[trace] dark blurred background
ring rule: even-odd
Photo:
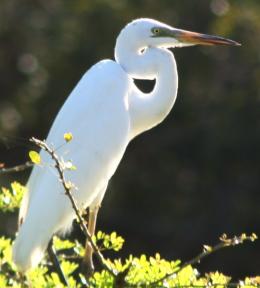
[[[260,232],[259,182],[260,162],[260,36],[260,0],[195,0],[99,0],[95,1],[85,0],[64,1],[58,0],[0,0],[0,161],[9,166],[26,162],[31,147],[27,139],[32,135],[44,139],[52,122],[61,105],[84,72],[93,64],[103,58],[113,58],[113,50],[116,38],[121,28],[132,19],[140,17],[150,17],[180,28],[219,35],[233,39],[242,43],[243,47],[194,47],[174,50],[180,77],[178,97],[172,112],[162,124],[134,140],[129,146],[125,156],[110,184],[98,220],[98,228],[108,232],[115,230],[127,240],[122,255],[160,252],[164,258],[187,260],[199,252],[203,244],[213,244],[224,231],[229,235],[245,232]],[[225,273],[239,278],[260,273],[260,245],[256,243],[219,252],[204,261],[198,267],[200,271],[221,270]],[[0,233],[14,236],[16,218],[11,215],[0,214]],[[7,186],[15,179],[25,184],[30,171],[21,173],[0,175],[0,186]],[[150,89],[151,83],[141,83],[142,89]]]

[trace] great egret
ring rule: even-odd
[[[71,160],[78,169],[66,175],[79,189],[72,192],[78,204],[83,208],[90,207],[89,224],[90,233],[94,233],[97,213],[110,179],[114,173],[125,151],[128,144],[133,138],[163,121],[172,108],[176,99],[178,84],[178,75],[174,55],[166,48],[189,46],[198,44],[207,45],[228,45],[239,46],[237,42],[220,37],[191,32],[174,28],[152,19],[136,19],[128,24],[120,33],[117,39],[115,49],[115,60],[102,60],[89,69],[76,86],[59,112],[50,130],[46,141],[54,147],[62,147],[57,152],[59,156]],[[70,227],[75,214],[54,169],[49,166],[47,170],[35,165],[28,182],[28,192],[23,199],[19,216],[20,227],[13,249],[13,259],[19,269],[23,272],[37,265],[41,260],[49,242],[55,233],[67,231]],[[156,79],[156,83],[152,92],[146,94],[141,92],[134,83],[134,79]],[[63,135],[67,132],[72,132],[74,140],[63,146]],[[92,248],[86,245],[86,263],[92,265]],[[51,158],[42,150],[41,157],[44,163],[51,163]]]

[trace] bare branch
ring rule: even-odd
[[[33,166],[33,163],[31,161],[27,161],[26,163],[12,167],[6,168],[1,168],[1,165],[0,168],[0,174],[14,173],[23,171]]]
[[[252,242],[256,240],[257,238],[256,234],[253,233],[252,235],[248,236],[245,234],[240,235],[242,236],[235,236],[232,238],[227,238],[227,234],[223,234],[220,238],[220,242],[216,244],[216,245],[212,247],[204,244],[204,248],[202,252],[192,259],[182,264],[177,271],[172,272],[167,274],[161,278],[151,283],[150,282],[150,287],[157,287],[157,285],[165,280],[170,277],[178,273],[185,268],[190,265],[193,265],[198,263],[204,258],[221,249],[238,245],[242,244],[246,241],[250,241]],[[230,287],[233,285],[234,288],[235,283],[231,283],[232,285],[227,284],[226,287]]]

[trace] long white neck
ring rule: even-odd
[[[132,91],[130,91],[128,100],[129,108],[129,112],[131,123],[131,139],[137,135],[157,125],[167,116],[174,104],[177,95],[178,83],[178,77],[176,63],[173,54],[166,49],[150,47],[146,48],[142,54],[140,51],[143,47],[137,46],[122,39],[124,37],[119,37],[116,44],[115,53],[116,60],[131,78],[140,79],[156,79],[156,83],[152,92],[148,93],[141,92],[133,83],[132,87]]]

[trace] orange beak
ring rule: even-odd
[[[172,29],[170,35],[171,33],[171,37],[173,37],[179,41],[179,42],[184,44],[199,45],[226,45],[237,46],[241,46],[241,44],[235,41],[228,39],[222,37],[204,34],[178,29]]]

